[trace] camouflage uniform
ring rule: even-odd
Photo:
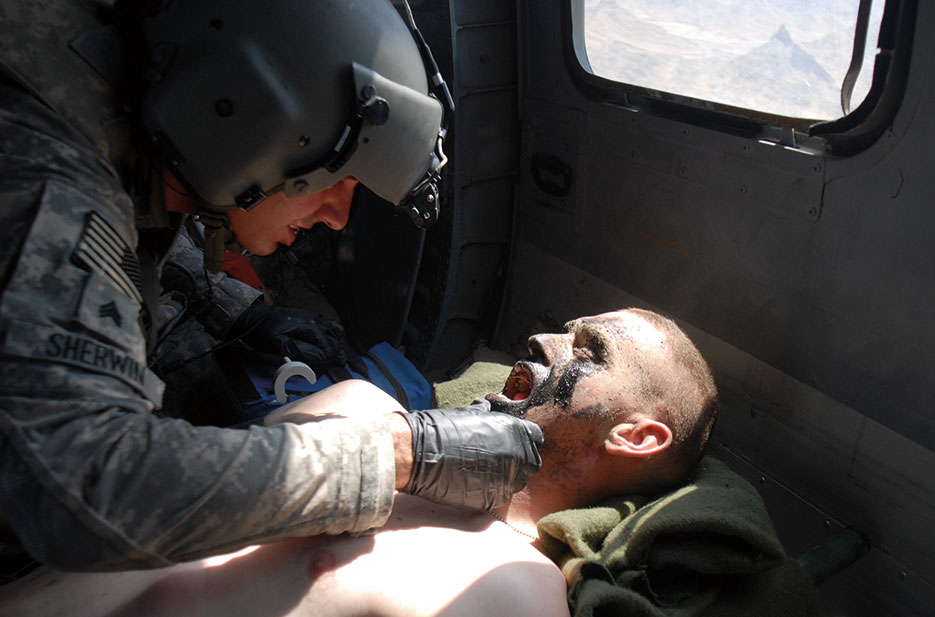
[[[1,0],[0,31],[4,43],[0,61],[0,259],[0,514],[32,557],[64,569],[118,569],[156,567],[296,535],[365,530],[385,522],[392,504],[395,473],[391,440],[384,422],[338,420],[244,430],[195,427],[181,420],[155,418],[151,412],[160,405],[163,384],[147,367],[147,342],[141,319],[148,283],[157,274],[137,257],[138,231],[133,202],[123,186],[125,167],[119,138],[127,128],[109,85],[64,45],[96,21],[81,3]]]
[[[211,337],[222,340],[226,338],[226,334],[237,318],[246,308],[263,296],[261,291],[224,273],[211,273],[206,271],[203,265],[204,253],[194,242],[183,227],[166,257],[166,262],[173,271],[180,275],[184,273],[185,285],[175,286],[184,292],[187,310],[195,316]],[[175,315],[170,312],[161,318],[168,319],[170,324]]]
[[[204,254],[183,227],[168,254],[161,278],[164,288],[154,320],[157,325],[156,342],[149,351],[149,365],[167,385],[159,416],[183,418],[195,424],[212,424],[226,427],[244,420],[242,402],[230,385],[229,378],[212,352],[228,340],[228,331],[243,311],[264,296],[262,292],[224,273],[210,273],[204,267]]]

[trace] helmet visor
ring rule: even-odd
[[[354,177],[383,199],[398,205],[425,177],[427,171],[434,171],[440,162],[435,154],[441,128],[443,108],[440,102],[435,98],[394,82],[359,64],[353,63],[354,80],[358,104],[354,122],[350,123],[332,153],[331,161],[305,173],[298,172],[287,175],[284,189],[288,196],[306,194],[326,188],[345,177]]]

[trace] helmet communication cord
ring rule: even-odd
[[[444,109],[434,156],[437,162],[429,167],[423,178],[400,204],[410,217],[413,223],[420,229],[428,229],[436,222],[440,213],[439,194],[438,185],[441,179],[441,170],[448,160],[442,148],[447,131],[449,115],[454,113],[455,105],[449,89],[440,71],[428,44],[417,26],[408,0],[403,0],[408,26],[423,58],[431,82],[430,91],[442,104]]]

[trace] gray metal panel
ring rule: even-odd
[[[517,117],[516,27],[514,2],[480,2],[476,0],[455,0],[450,3],[453,76],[451,82],[456,111],[451,136],[448,200],[443,206],[449,210],[442,218],[450,216],[450,244],[446,247],[447,269],[444,279],[436,289],[422,291],[437,308],[432,315],[436,325],[423,323],[411,324],[411,338],[428,339],[421,359],[422,369],[430,374],[437,374],[458,364],[471,353],[478,337],[489,337],[495,321],[509,250],[512,226],[515,177],[519,146],[519,129]],[[427,243],[444,238],[430,236]]]
[[[515,186],[515,178],[512,174],[507,176],[478,180],[460,187],[459,203],[461,212],[466,214],[462,219],[461,233],[466,242],[481,243],[499,243],[505,247],[509,246],[513,213],[513,197]]]
[[[458,99],[458,126],[470,127],[464,133],[458,133],[457,172],[467,181],[512,175],[515,171],[519,142],[519,129],[515,112],[516,91],[513,87],[465,94]]]
[[[453,19],[455,24],[460,27],[498,22],[511,22],[515,24],[516,14],[516,6],[514,2],[499,0],[459,0],[452,3]]]
[[[873,546],[870,552],[822,584],[819,590],[822,604],[827,615],[885,615],[889,617],[919,615],[913,607],[931,606],[935,596],[935,588],[914,574],[887,552]],[[803,499],[787,486],[766,474],[763,469],[724,447],[715,447],[714,453],[755,486],[763,497],[787,553],[798,556],[820,543],[842,528],[840,523]]]
[[[517,68],[515,62],[506,62],[502,60],[516,54],[516,30],[515,17],[511,16],[510,21],[502,23],[479,24],[472,27],[464,26],[455,33],[455,45],[458,53],[459,87],[468,92],[507,87],[515,90],[517,79]]]
[[[588,131],[586,115],[580,110],[545,104],[527,100],[525,104],[524,117],[522,124],[522,149],[520,166],[528,177],[535,157],[558,160],[567,165],[572,173],[569,190],[566,195],[554,195],[537,188],[535,184],[525,183],[521,203],[526,204],[521,213],[522,217],[533,216],[558,228],[571,224],[580,232],[580,214],[587,184],[586,143]]]

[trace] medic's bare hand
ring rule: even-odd
[[[404,414],[412,429],[413,445],[413,467],[410,481],[405,492],[443,504],[472,509],[490,510],[506,503],[513,494],[525,487],[528,476],[540,470],[541,460],[537,447],[543,443],[543,433],[537,424],[505,414],[466,408],[449,410],[427,410]]]

